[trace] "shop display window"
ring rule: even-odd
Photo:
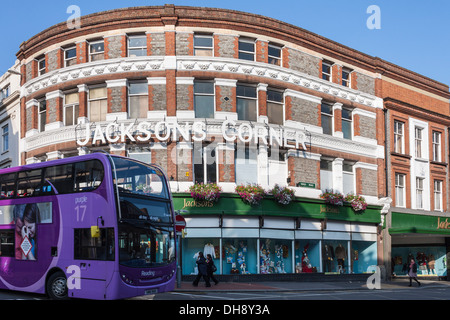
[[[198,272],[196,261],[198,257],[198,252],[203,252],[205,258],[209,253],[212,256],[216,265],[219,266],[220,252],[220,240],[216,238],[194,238],[190,239],[183,239],[182,247],[183,245],[182,266],[183,264],[182,271],[183,275],[196,275]]]
[[[320,240],[296,240],[295,243],[295,273],[309,273],[318,272],[320,268]]]
[[[365,273],[374,271],[372,267],[377,265],[377,246],[376,242],[358,241],[352,241],[351,246],[351,257],[352,269],[351,269],[353,273]]]
[[[223,266],[222,273],[225,274],[257,274],[257,239],[223,239],[222,262]]]
[[[418,265],[417,276],[447,276],[446,248],[444,246],[422,247],[418,246],[416,247],[393,247],[391,256],[392,258],[392,264],[391,269],[393,274],[397,276],[406,276],[409,263],[413,257]]]
[[[260,274],[289,273],[293,273],[292,266],[292,240],[267,239],[260,239]]]
[[[323,273],[349,273],[348,252],[348,241],[334,240],[324,240],[322,244]]]

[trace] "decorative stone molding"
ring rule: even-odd
[[[50,72],[32,80],[26,83],[21,93],[25,97],[50,85],[54,85],[68,81],[86,78],[91,76],[111,74],[118,74],[126,72],[139,71],[151,71],[175,69],[181,71],[211,71],[215,72],[220,71],[236,74],[257,76],[302,86],[313,90],[319,92],[330,94],[334,96],[376,108],[383,108],[383,103],[382,99],[369,94],[333,83],[296,71],[264,63],[227,58],[187,56],[180,57],[172,56],[168,57],[154,56],[144,57],[124,58],[105,60],[76,65]]]

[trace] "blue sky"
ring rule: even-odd
[[[450,85],[450,68],[448,60],[450,53],[450,0],[434,0],[430,1],[416,0],[283,0],[272,1],[264,0],[165,0],[80,0],[43,0],[39,2],[34,0],[4,0],[0,14],[0,27],[2,31],[2,43],[0,53],[0,75],[13,65],[20,43],[51,26],[68,19],[67,8],[71,5],[79,5],[82,15],[118,8],[134,6],[145,6],[170,4],[231,9],[259,14],[280,20],[303,28],[367,54],[378,57],[443,83]],[[367,8],[371,5],[377,5],[381,12],[381,29],[368,29],[365,22],[372,15],[367,13]]]

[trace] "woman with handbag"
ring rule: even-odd
[[[206,258],[207,268],[207,274],[209,279],[213,281],[216,285],[220,282],[214,277],[214,272],[218,271],[217,270],[217,267],[216,267],[212,258],[211,254],[207,254],[207,260]]]
[[[414,259],[412,258],[408,267],[408,274],[410,283],[409,286],[412,286],[412,280],[414,279],[420,287],[421,283],[417,280],[417,265]]]

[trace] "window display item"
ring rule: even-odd
[[[324,272],[331,272],[333,271],[332,268],[334,258],[334,254],[333,247],[325,244],[323,248],[323,254]]]
[[[309,247],[309,244],[307,244],[304,248],[303,252],[300,272],[309,273],[313,272],[312,266],[309,259],[307,255],[307,251]]]

